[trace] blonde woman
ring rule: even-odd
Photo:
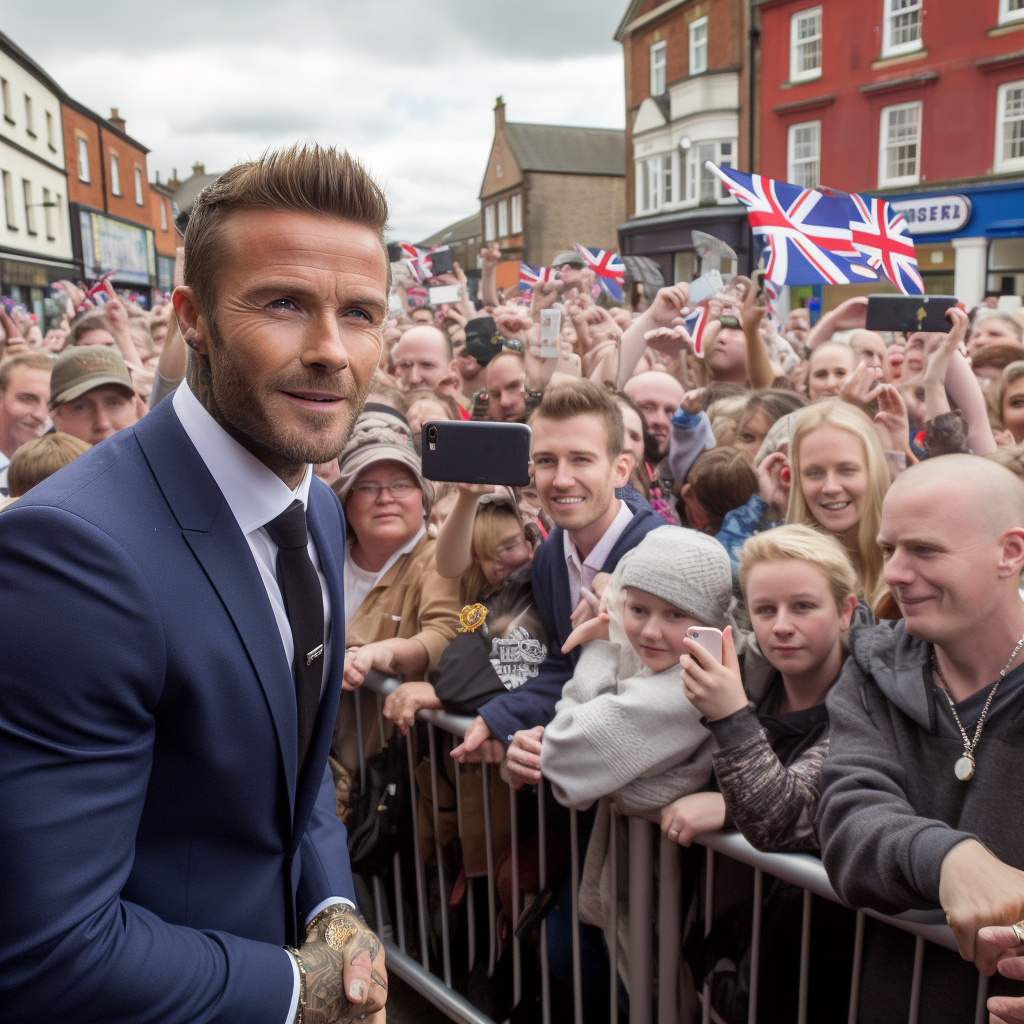
[[[885,454],[871,420],[861,411],[839,399],[831,399],[805,408],[795,415],[787,465],[780,470],[782,480],[790,479],[786,521],[825,529],[843,543],[860,578],[859,594],[873,609],[888,592],[882,579],[882,556],[876,540],[881,518],[882,503],[891,482]],[[780,459],[777,454],[764,461]]]

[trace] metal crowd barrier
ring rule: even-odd
[[[630,955],[628,1024],[681,1024],[679,981],[682,879],[680,846],[667,840],[653,821],[629,817],[628,903]],[[440,915],[440,949],[432,964],[426,863],[413,857],[419,961],[409,955],[401,855],[393,857],[394,920],[391,924],[383,878],[371,878],[374,925],[386,948],[388,969],[451,1019],[462,1024],[496,1024],[452,987],[453,967],[448,907],[449,886],[441,846],[438,801],[438,730],[447,737],[462,738],[473,719],[425,709],[416,718],[426,723]],[[694,841],[706,848],[703,907],[705,938],[710,931],[715,903],[715,858],[721,855],[754,868],[748,1024],[757,1022],[764,875],[775,877],[803,890],[797,1024],[808,1024],[812,894],[842,905],[818,858],[801,854],[776,854],[757,851],[738,832],[724,831],[699,836]],[[956,951],[956,942],[948,926],[924,922],[912,912],[894,918],[869,910],[857,910],[848,1021],[857,1024],[866,915],[916,936],[908,1024],[918,1024],[925,951],[928,942]],[[482,765],[483,810],[487,869],[487,977],[492,979],[499,961],[510,951],[499,948],[495,867],[489,774],[497,765]],[[517,792],[510,786],[512,913],[509,927],[513,1008],[523,995],[523,950],[513,931],[520,912],[519,818]],[[579,908],[580,872],[577,811],[570,811],[572,918],[572,977],[574,1024],[584,1024]],[[546,920],[540,923],[539,982],[542,1024],[551,1024],[551,983]],[[548,880],[545,803],[550,796],[543,780],[537,788],[539,888],[542,892]],[[474,885],[467,879],[466,901],[467,973],[474,970],[478,949]],[[376,694],[378,734],[384,748],[383,701],[401,682],[371,674],[363,686]],[[407,742],[413,848],[419,850],[415,742]],[[615,934],[618,901],[617,842],[609,843],[611,895],[606,933]],[[609,1020],[618,1024],[619,977],[616,942],[608,949],[610,965]],[[979,973],[975,1024],[987,1023],[987,978]],[[702,1024],[722,1020],[712,1007],[707,982],[699,996]],[[461,765],[450,759],[454,770],[458,826],[462,832]],[[357,711],[356,729],[361,777],[365,776],[363,721]],[[654,943],[657,932],[660,972],[655,1013]],[[655,848],[658,852],[659,893],[656,924],[654,928]],[[611,835],[615,836],[618,814],[612,810]]]

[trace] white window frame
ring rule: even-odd
[[[649,47],[649,87],[651,96],[659,96],[665,94],[667,86],[667,75],[666,71],[667,61],[667,41],[660,41]]]
[[[78,176],[80,181],[86,184],[91,184],[91,179],[89,161],[89,155],[88,140],[80,136],[76,136],[76,141],[78,165]]]
[[[701,202],[702,192],[707,191],[703,186],[710,185],[710,195],[704,197],[718,202],[726,201],[730,198],[728,192],[719,179],[705,170],[705,161],[710,160],[720,166],[724,165],[735,166],[737,139],[710,139],[694,140],[691,146],[680,158],[680,176],[681,186],[677,196],[681,205],[696,206]],[[729,146],[729,153],[722,155],[722,145]]]
[[[110,152],[110,182],[112,196],[122,197],[119,167],[119,158],[116,152]]]
[[[907,0],[883,0],[882,57],[896,56],[916,51],[923,47],[923,23],[924,11],[923,0],[909,0],[910,6],[905,8],[896,6]],[[896,18],[909,14],[918,11],[918,33],[917,38],[906,42],[892,43],[892,34]]]
[[[1024,169],[1024,154],[1020,157],[1007,159],[1003,157],[1005,138],[1005,127],[1006,121],[1005,114],[1006,92],[1011,89],[1024,89],[1024,80],[1002,83],[997,89],[996,120],[996,141],[993,168],[996,172]]]
[[[28,94],[24,94],[25,105],[26,127],[26,133],[33,137],[36,136],[35,130],[33,104],[32,97]]]
[[[5,212],[6,225],[9,230],[19,230],[17,226],[13,191],[13,181],[11,173],[4,169],[0,174],[2,178]]]
[[[674,152],[661,156],[660,198],[662,207],[670,206],[676,202],[676,181],[677,177]]]
[[[919,183],[921,174],[922,142],[922,120],[923,106],[921,100],[912,102],[893,105],[883,108],[880,114],[879,145],[879,171],[878,188],[899,186]],[[918,129],[916,145],[915,174],[891,178],[887,175],[888,159],[888,135],[889,117],[891,113],[917,107],[918,115]]]
[[[818,6],[796,12],[791,17],[790,63],[789,80],[793,82],[807,81],[822,77],[822,45],[823,41],[822,24],[822,7]],[[818,63],[816,67],[802,71],[799,66],[801,62],[801,47],[818,42]],[[813,17],[818,17],[818,34],[800,39],[799,34],[801,23]]]
[[[54,140],[54,121],[52,112],[46,110],[45,116],[47,143],[50,149],[56,151]]]
[[[47,240],[54,241],[56,237],[53,225],[53,207],[48,204],[53,202],[51,193],[48,188],[42,187],[42,198],[45,228]]]
[[[693,20],[688,26],[689,38],[689,74],[693,75],[706,72],[708,67],[708,47],[709,43],[708,16]],[[704,37],[702,41],[694,39],[699,28],[704,28]],[[703,62],[698,61],[697,56],[700,49],[703,49]]]
[[[1016,10],[1011,10],[1010,6],[1011,0],[1000,0],[998,23],[1002,24],[1015,22],[1024,19],[1024,2]]]
[[[820,184],[821,176],[821,120],[806,122],[789,125],[787,132],[787,181],[803,188],[815,188]],[[796,135],[799,130],[816,129],[817,136],[816,140],[817,146],[814,158],[801,157],[798,159],[796,155]],[[808,182],[800,177],[797,172],[797,165],[804,166],[813,162],[816,166],[816,171],[813,183]]]
[[[496,236],[495,231],[495,213],[494,204],[490,204],[484,207],[484,238],[485,242],[489,243],[495,240]]]
[[[0,77],[0,93],[2,96],[3,116],[13,124],[13,118],[11,102],[10,83],[6,78]]]
[[[134,181],[135,199],[136,205],[141,207],[144,205],[143,178],[141,168],[135,165],[134,172]]]
[[[163,198],[159,199],[160,219],[161,232],[167,232],[168,230],[167,200]]]
[[[523,229],[522,222],[522,193],[517,193],[510,197],[511,233],[514,235],[522,233]]]
[[[500,199],[497,204],[497,234],[499,239],[509,236],[508,199]]]
[[[34,236],[38,234],[34,210],[35,206],[32,193],[32,182],[28,179],[22,179],[24,205],[26,220],[26,228],[27,234]]]

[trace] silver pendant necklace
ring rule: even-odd
[[[932,646],[932,664],[941,684],[940,688],[946,697],[955,722],[961,734],[965,752],[954,764],[954,773],[961,782],[969,781],[973,776],[975,769],[974,751],[978,743],[994,697],[1000,684],[1024,645],[1024,636],[1022,636],[991,689],[978,721],[973,739],[969,738],[961,723],[947,682],[939,665],[934,646]]]

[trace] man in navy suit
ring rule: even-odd
[[[231,170],[197,198],[185,237],[185,286],[174,291],[175,310],[191,352],[187,379],[172,398],[37,487],[0,517],[0,856],[5,896],[0,921],[0,1021],[274,1024],[383,1019],[387,985],[382,946],[356,912],[344,829],[338,819],[327,757],[342,684],[344,519],[340,503],[310,469],[340,452],[368,392],[380,355],[390,272],[383,236],[388,207],[378,187],[349,155],[314,147],[277,152]]]

